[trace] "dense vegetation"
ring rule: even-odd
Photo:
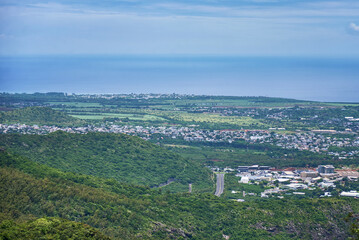
[[[24,223],[18,223],[11,220],[5,220],[1,222],[0,227],[0,239],[16,239],[20,240],[39,239],[52,239],[56,240],[75,239],[82,240],[93,239],[102,240],[106,239],[110,239],[102,233],[94,228],[88,225],[76,222],[58,218],[51,217],[53,218],[40,218],[35,220],[31,220]]]
[[[75,234],[81,237],[89,232],[96,234],[100,231],[107,236],[120,239],[222,239],[224,234],[234,239],[346,239],[349,235],[350,224],[343,220],[351,212],[358,212],[359,204],[355,199],[316,199],[286,200],[276,199],[239,203],[222,199],[210,194],[170,194],[147,188],[125,185],[113,181],[113,188],[109,187],[112,182],[105,183],[100,179],[77,174],[72,175],[38,164],[34,164],[25,158],[1,151],[0,156],[0,188],[1,232],[11,239],[17,239],[19,232],[30,239],[37,239],[41,234],[51,234],[48,236],[56,236],[64,231],[68,234]],[[80,178],[87,179],[86,184],[82,184],[72,181]],[[87,224],[98,229],[93,230],[85,225],[69,222],[69,220]],[[50,231],[46,231],[46,225],[52,226]],[[91,181],[96,187],[88,186]],[[104,188],[100,185],[109,186]]]
[[[57,111],[47,107],[29,107],[27,108],[23,108],[17,109],[10,111],[6,111],[0,112],[0,123],[5,124],[13,123],[30,124],[36,124],[40,125],[44,124],[51,125],[69,125],[78,124],[82,122],[82,121],[73,117],[69,116],[63,112]]]
[[[242,141],[237,141],[230,144],[221,142],[216,143],[200,142],[191,143],[184,141],[179,141],[167,140],[167,144],[164,144],[168,149],[181,155],[190,158],[207,165],[223,167],[229,166],[235,168],[241,165],[251,165],[256,164],[270,166],[278,168],[293,167],[316,167],[321,164],[332,164],[336,166],[345,165],[356,164],[356,159],[339,159],[335,157],[308,151],[302,151],[294,149],[286,149],[268,144],[253,144]]]
[[[124,134],[95,133],[81,134],[73,134],[58,131],[54,133],[46,135],[32,135],[6,134],[0,135],[0,145],[12,152],[26,156],[32,160],[64,171],[68,171],[96,176],[106,178],[112,178],[122,182],[151,186],[155,186],[164,183],[171,179],[176,181],[182,185],[177,186],[178,190],[188,189],[188,184],[193,183],[194,191],[207,188],[211,191],[213,183],[210,179],[211,175],[210,171],[204,168],[198,163],[191,161],[160,147],[136,137],[129,136]]]
[[[180,96],[175,94],[171,95],[167,95],[165,99],[161,98],[146,98],[145,102],[142,98],[147,96],[145,94],[131,95],[124,95],[114,98],[99,98],[95,95],[87,95],[90,97],[82,97],[78,95],[66,95],[63,93],[45,93],[23,94],[15,93],[17,94],[0,93],[0,101],[7,107],[20,102],[26,106],[33,105],[37,105],[37,103],[45,103],[52,102],[57,103],[57,105],[65,104],[69,102],[91,103],[95,102],[103,105],[107,105],[119,107],[123,106],[130,107],[139,107],[137,108],[150,107],[160,109],[167,109],[174,105],[176,107],[189,107],[197,105],[206,106],[230,106],[253,107],[285,107],[299,105],[318,105],[318,102],[304,101],[292,99],[264,97],[250,97],[228,96]]]

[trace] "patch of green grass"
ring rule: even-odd
[[[86,120],[101,120],[105,117],[98,115],[70,115],[70,116],[81,119]]]
[[[166,119],[157,116],[151,115],[132,114],[120,113],[98,113],[88,112],[85,114],[73,114],[69,116],[71,116],[82,119],[86,119],[101,120],[105,118],[128,118],[129,120],[148,121],[163,121]]]
[[[224,124],[228,124],[235,125],[241,127],[247,127],[251,125],[255,125],[259,127],[268,127],[267,125],[263,123],[259,120],[248,117],[226,116],[222,116],[219,114],[207,114],[199,113],[201,114],[189,113],[178,113],[172,112],[174,113],[168,114],[168,117],[172,119],[177,121],[192,122],[205,123]]]
[[[102,107],[102,104],[93,102],[89,103],[81,102],[59,102],[53,101],[55,102],[46,102],[46,104],[57,105],[63,105],[67,107],[75,107],[82,108],[87,107],[98,108]]]

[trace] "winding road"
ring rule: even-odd
[[[219,197],[223,192],[224,190],[224,175],[222,172],[221,174],[217,174],[217,183],[215,195]]]

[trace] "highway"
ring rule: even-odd
[[[217,174],[217,182],[215,195],[219,197],[222,194],[224,190],[224,174]]]

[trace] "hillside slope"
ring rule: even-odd
[[[7,134],[0,135],[0,146],[10,151],[27,157],[32,160],[64,171],[68,171],[106,178],[112,178],[122,182],[130,183],[139,185],[156,186],[160,184],[165,183],[170,179],[174,179],[181,184],[180,189],[188,189],[188,184],[192,182],[195,191],[201,189],[208,188],[211,192],[213,184],[210,178],[211,173],[206,169],[195,162],[191,161],[158,146],[141,139],[123,134],[98,133],[78,134],[72,134],[59,131],[48,135],[29,135]]]
[[[57,218],[51,217],[53,218],[40,218],[35,220],[31,220],[23,223],[18,223],[10,220],[6,220],[1,223],[0,228],[0,239],[21,239],[25,240],[36,239],[59,239],[96,240],[109,240],[110,238],[106,236],[98,230],[85,224],[80,223],[63,219]]]
[[[54,110],[50,108],[46,107],[29,107],[25,108],[16,109],[11,111],[0,112],[0,123],[5,124],[19,123],[24,124],[52,125],[71,125],[75,123],[80,123],[81,121],[62,112]]]
[[[75,183],[72,179],[86,179],[86,176],[76,175],[71,179],[71,174],[62,172],[45,166],[34,164],[24,158],[0,151],[0,190],[0,216],[1,226],[8,226],[8,221],[23,222],[34,221],[41,216],[54,217],[84,223],[96,228],[105,234],[116,239],[222,239],[224,234],[230,236],[230,239],[348,239],[349,224],[344,221],[349,212],[359,212],[359,203],[354,199],[311,199],[291,200],[271,199],[254,202],[238,203],[222,199],[209,194],[170,194],[141,187],[127,186],[121,188],[121,184],[114,182],[107,182],[107,187],[112,185],[116,188],[104,189],[98,186],[96,178],[88,177],[87,185]],[[23,227],[24,232],[33,230]],[[116,193],[117,189],[121,189],[121,193]],[[91,187],[91,181],[96,187]]]

